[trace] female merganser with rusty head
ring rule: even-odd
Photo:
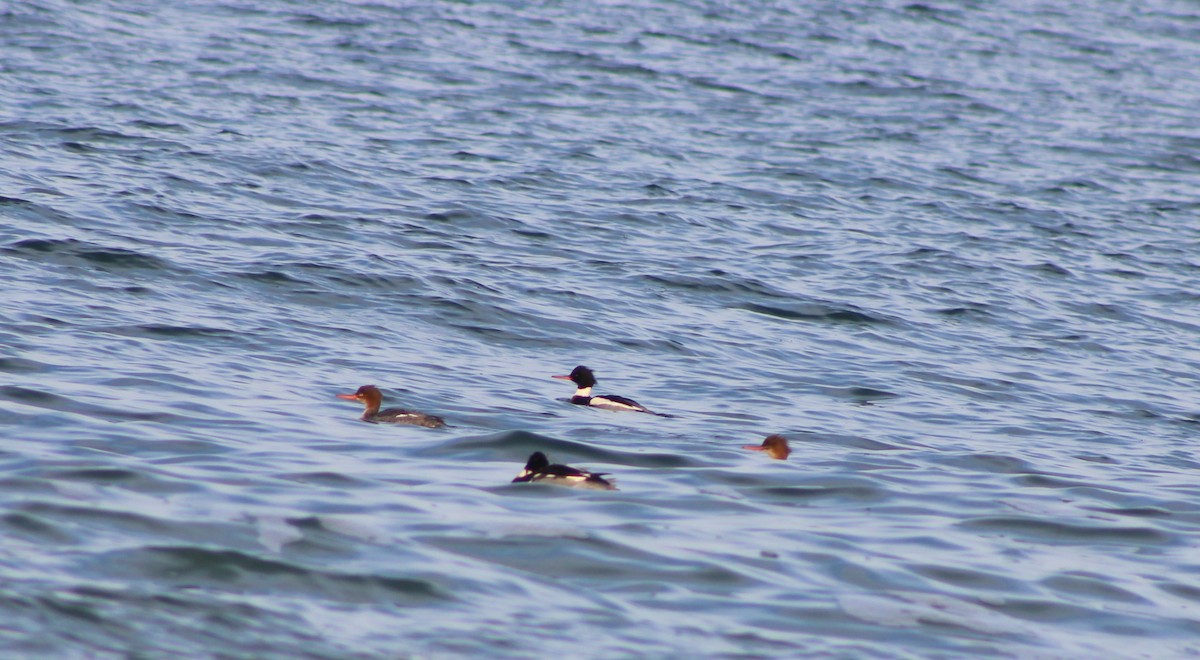
[[[761,445],[747,445],[743,447],[745,449],[765,452],[772,458],[780,460],[786,460],[790,454],[790,450],[788,442],[784,436],[776,434],[767,437]]]
[[[544,453],[537,451],[530,456],[524,469],[512,482],[542,482],[575,487],[608,490],[616,490],[616,486],[609,480],[602,478],[608,473],[593,473],[589,471],[558,464],[551,464]]]
[[[374,385],[364,385],[352,394],[338,394],[337,398],[357,401],[365,405],[365,409],[361,419],[366,422],[379,423],[392,423],[416,425],[431,428],[445,427],[444,419],[436,416],[399,408],[380,409],[382,402],[382,395],[379,389]]]
[[[581,365],[574,368],[569,375],[557,375],[552,378],[573,381],[577,388],[575,393],[569,401],[573,404],[619,411],[633,411],[652,414],[667,417],[671,415],[656,413],[646,408],[632,399],[614,395],[592,396],[590,391],[597,382],[591,369]]]

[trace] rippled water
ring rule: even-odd
[[[6,293],[0,305],[0,646],[7,657],[350,657],[445,656],[1168,657],[1200,654],[1197,338],[1200,330],[1200,9],[1185,0],[1146,3],[666,2],[646,3],[54,2],[10,2],[0,15],[0,266]],[[616,475],[620,491],[601,492],[509,483],[531,452]],[[445,416],[451,429],[364,425],[355,405],[333,398],[371,382],[393,402]],[[569,385],[548,377],[588,363],[606,392],[631,396],[674,419],[571,407]],[[740,449],[772,432],[791,437],[793,456],[782,462]]]

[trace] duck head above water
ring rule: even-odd
[[[354,394],[338,394],[337,398],[348,400],[358,401],[364,405],[366,414],[372,414],[378,411],[382,403],[382,394],[376,385],[362,385]]]
[[[561,375],[553,376],[554,379],[568,380],[572,381],[579,389],[585,389],[593,387],[597,382],[591,369],[583,365],[579,365],[573,369],[569,375]]]
[[[762,451],[768,454],[772,458],[785,461],[790,454],[790,450],[787,439],[783,436],[778,434],[774,434],[766,438],[761,445],[747,445],[742,448],[754,451]]]

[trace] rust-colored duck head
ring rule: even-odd
[[[766,438],[761,445],[747,445],[742,448],[749,450],[766,452],[772,458],[780,460],[786,460],[790,453],[787,439],[783,435],[774,434]]]
[[[382,403],[382,394],[378,388],[374,385],[363,385],[354,394],[338,394],[337,398],[361,402],[365,407],[365,414],[377,413]]]

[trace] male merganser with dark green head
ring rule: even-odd
[[[581,365],[574,368],[569,375],[552,376],[556,379],[571,380],[578,388],[570,400],[572,404],[618,411],[634,411],[668,417],[671,415],[655,413],[633,400],[622,396],[610,395],[593,396],[591,392],[597,381],[591,369]]]
[[[585,470],[557,464],[551,464],[544,453],[537,451],[530,456],[524,469],[512,482],[542,482],[574,487],[610,490],[616,490],[616,486],[611,481],[603,478],[608,473],[595,473]]]

